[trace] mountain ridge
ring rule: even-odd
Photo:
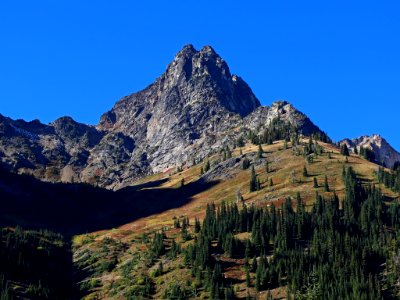
[[[61,117],[46,125],[37,120],[29,122],[7,118],[0,115],[0,162],[14,172],[29,174],[46,181],[83,182],[113,189],[117,189],[128,185],[137,179],[153,173],[168,171],[206,159],[208,155],[229,147],[235,147],[237,139],[251,131],[262,131],[269,127],[274,119],[278,118],[298,129],[301,134],[306,135],[316,134],[327,138],[326,134],[303,113],[286,101],[277,101],[268,106],[263,106],[243,79],[231,72],[226,61],[219,56],[211,46],[204,46],[201,50],[197,50],[191,45],[186,45],[176,55],[163,74],[144,89],[123,97],[115,103],[113,107],[102,115],[97,125],[86,125],[78,122],[67,116]]]
[[[352,139],[346,138],[339,142],[341,144],[345,144],[354,152],[360,153],[361,149],[362,148],[370,150],[374,153],[373,161],[377,162],[378,164],[382,164],[388,167],[393,167],[396,162],[400,161],[400,153],[389,144],[386,139],[379,134],[372,134],[370,135],[363,135]]]

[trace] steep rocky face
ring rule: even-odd
[[[370,136],[366,135],[353,139],[345,139],[340,142],[340,144],[346,144],[353,152],[356,147],[359,153],[361,148],[365,148],[369,149],[373,151],[375,155],[375,161],[378,163],[384,163],[387,167],[391,168],[394,164],[396,162],[400,161],[400,153],[395,150],[384,138],[377,134],[374,134]]]
[[[261,107],[259,101],[245,82],[238,76],[232,75],[225,61],[208,45],[198,51],[188,44],[179,52],[163,74],[152,84],[143,90],[125,97],[118,101],[113,108],[102,116],[97,126],[91,126],[79,123],[68,117],[61,117],[47,126],[38,121],[26,122],[22,120],[15,121],[0,115],[0,160],[7,168],[17,172],[32,174],[38,178],[49,181],[80,182],[87,182],[109,188],[120,188],[140,177],[155,172],[161,172],[191,163],[193,159],[203,159],[210,153],[218,150],[227,145],[232,146],[243,130],[267,127],[272,120],[278,117],[292,124],[305,134],[321,132],[309,119],[290,104],[283,101],[274,102],[270,107]]]

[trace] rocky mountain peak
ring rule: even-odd
[[[366,148],[373,151],[375,155],[375,161],[378,163],[384,163],[388,167],[392,167],[396,161],[400,161],[400,153],[395,150],[381,135],[377,134],[370,135],[364,135],[357,138],[351,139],[345,139],[340,142],[340,144],[346,144],[354,152],[356,147],[359,153],[361,148]]]
[[[159,130],[164,131],[174,125],[172,119],[179,123],[179,119],[183,118],[193,124],[199,118],[209,121],[208,116],[216,115],[218,111],[223,110],[227,113],[233,113],[245,117],[261,104],[249,87],[240,77],[231,75],[228,65],[210,46],[205,46],[199,52],[191,45],[186,45],[177,54],[173,60],[168,66],[166,72],[152,84],[143,90],[125,97],[116,103],[112,110],[103,115],[98,126],[100,129],[121,131],[135,138],[143,138],[145,134],[142,129],[149,122],[151,129],[160,126],[154,124],[169,123]],[[146,137],[153,136],[147,130]],[[140,123],[140,130],[135,126]]]

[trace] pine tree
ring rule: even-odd
[[[308,177],[308,172],[306,167],[304,164],[303,171],[303,175],[304,177]]]
[[[198,218],[196,216],[195,221],[195,225],[194,229],[195,233],[196,233],[200,232],[201,228],[200,222]]]
[[[246,274],[246,285],[249,289],[251,282],[250,274],[249,272],[249,268],[247,267],[245,268]]]
[[[269,162],[267,159],[265,162],[265,169],[266,173],[269,173]]]
[[[269,186],[272,187],[273,185],[273,183],[272,176],[269,180]]]
[[[250,187],[250,192],[256,191],[257,189],[257,179],[254,167],[254,166],[253,164],[251,170]]]
[[[341,146],[341,154],[347,157],[348,155],[349,157],[349,151],[347,145],[348,144],[343,143]]]
[[[246,157],[245,157],[242,162],[242,169],[245,170],[249,168],[250,166],[250,160]]]
[[[313,186],[314,188],[318,188],[319,187],[318,184],[317,179],[315,176],[313,179]]]
[[[182,226],[181,233],[182,239],[185,243],[189,238],[188,232],[187,230],[187,226],[186,222],[182,222]]]
[[[324,188],[325,192],[329,192],[330,191],[329,187],[328,180],[327,176],[325,174],[324,184]]]
[[[204,172],[208,172],[210,169],[210,163],[207,159],[207,161],[204,168]]]
[[[261,143],[259,143],[258,148],[257,156],[258,158],[262,158],[262,156],[264,152],[262,148]]]

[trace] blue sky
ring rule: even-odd
[[[14,118],[37,119],[47,123],[63,115],[69,115],[80,122],[95,124],[102,113],[110,109],[119,98],[145,87],[163,72],[176,53],[186,44],[191,43],[197,48],[210,44],[228,63],[232,73],[238,74],[246,80],[262,103],[267,105],[278,99],[288,100],[305,113],[335,140],[380,132],[396,149],[400,150],[399,122],[400,90],[400,1],[249,1],[177,1],[4,1],[0,2],[0,113]]]

